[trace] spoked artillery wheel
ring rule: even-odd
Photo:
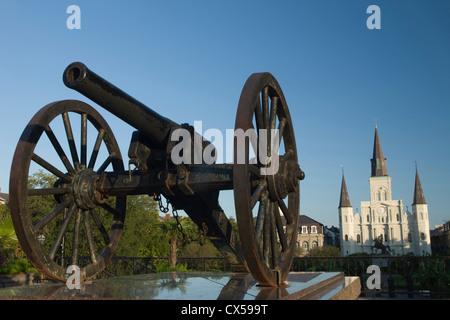
[[[235,125],[235,135],[239,135],[238,129],[242,129],[250,137],[253,130],[257,139],[245,139],[245,143],[235,137],[234,147],[235,161],[233,173],[234,195],[240,240],[249,270],[261,286],[279,286],[285,281],[293,260],[298,231],[299,203],[299,181],[305,177],[298,165],[296,145],[293,128],[288,108],[282,92],[275,78],[269,72],[250,75],[243,89],[239,102]]]
[[[103,198],[93,187],[99,174],[110,167],[114,171],[123,171],[123,164],[117,143],[108,125],[98,112],[88,105],[80,101],[68,100],[49,104],[40,110],[32,119],[24,131],[17,146],[13,160],[10,181],[10,193],[11,213],[15,229],[22,248],[30,261],[38,270],[51,279],[65,282],[68,275],[65,270],[70,265],[80,265],[82,279],[89,279],[103,270],[118,246],[124,223],[126,204],[126,197],[119,197],[108,199]],[[29,179],[33,169],[42,170],[53,184],[36,188]],[[73,132],[80,132],[80,147],[78,153]],[[52,128],[60,126],[63,137],[58,139]],[[72,122],[74,118],[80,126],[73,126],[78,131],[72,131]],[[88,141],[93,152],[88,156]],[[64,148],[68,147],[71,160],[67,156]],[[41,209],[44,203],[48,211]],[[83,254],[89,257],[81,259]],[[65,258],[66,264],[61,263]]]

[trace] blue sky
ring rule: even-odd
[[[0,3],[0,142],[2,149],[0,160],[0,185],[2,192],[8,192],[10,166],[15,147],[22,131],[33,115],[47,103],[64,99],[78,99],[94,105],[109,122],[121,147],[122,155],[127,154],[132,128],[85,98],[64,86],[61,79],[63,70],[73,61],[82,61],[91,69],[161,114],[179,123],[203,122],[203,128],[233,129],[239,96],[246,79],[254,72],[270,71],[281,85],[293,119],[300,165],[307,175],[301,186],[301,212],[329,226],[338,224],[337,210],[343,164],[351,203],[356,208],[369,198],[370,163],[376,119],[389,174],[392,178],[393,198],[403,200],[405,208],[412,203],[416,160],[429,209],[430,227],[449,219],[450,173],[450,1],[383,1],[379,0],[307,1],[79,1],[21,1],[5,0]],[[70,30],[66,27],[67,7],[74,4],[81,8],[81,30]],[[381,30],[368,30],[366,8],[373,3],[381,8]],[[227,214],[234,215],[234,204],[231,192],[224,192],[220,202]]]

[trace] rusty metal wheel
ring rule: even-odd
[[[13,223],[21,246],[31,263],[42,273],[51,279],[65,282],[68,275],[65,268],[70,265],[78,265],[81,269],[81,276],[85,279],[91,278],[103,270],[112,256],[118,245],[123,227],[126,205],[126,197],[106,198],[97,193],[94,186],[98,175],[105,170],[120,171],[124,169],[119,147],[108,125],[98,112],[84,102],[71,100],[52,103],[42,108],[31,120],[25,129],[16,148],[12,164],[10,182],[10,204]],[[40,185],[32,180],[34,171],[46,177],[47,184]],[[77,149],[77,133],[79,133],[79,149]],[[72,122],[80,125],[72,126]],[[90,156],[87,150],[92,150]]]
[[[249,270],[258,283],[265,286],[279,286],[285,281],[293,260],[298,231],[299,203],[299,182],[304,176],[298,165],[297,152],[293,128],[288,108],[282,92],[275,78],[269,73],[258,73],[249,77],[240,96],[235,125],[234,158],[233,180],[235,204],[240,240]]]

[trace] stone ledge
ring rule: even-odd
[[[0,275],[0,288],[13,287],[32,284],[34,281],[34,273],[21,273],[23,274],[4,275]]]

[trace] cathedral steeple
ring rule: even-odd
[[[340,199],[339,208],[344,207],[351,207],[351,205],[349,199],[348,193],[345,181],[344,174],[342,174],[341,193]]]
[[[416,168],[415,185],[414,190],[414,194],[413,205],[416,204],[426,204],[425,198],[423,192],[420,180],[418,173],[417,166]]]
[[[376,125],[375,130],[374,146],[373,151],[373,157],[371,160],[371,176],[374,177],[384,176],[388,176],[386,164],[386,158],[384,158],[378,133],[377,127]]]

